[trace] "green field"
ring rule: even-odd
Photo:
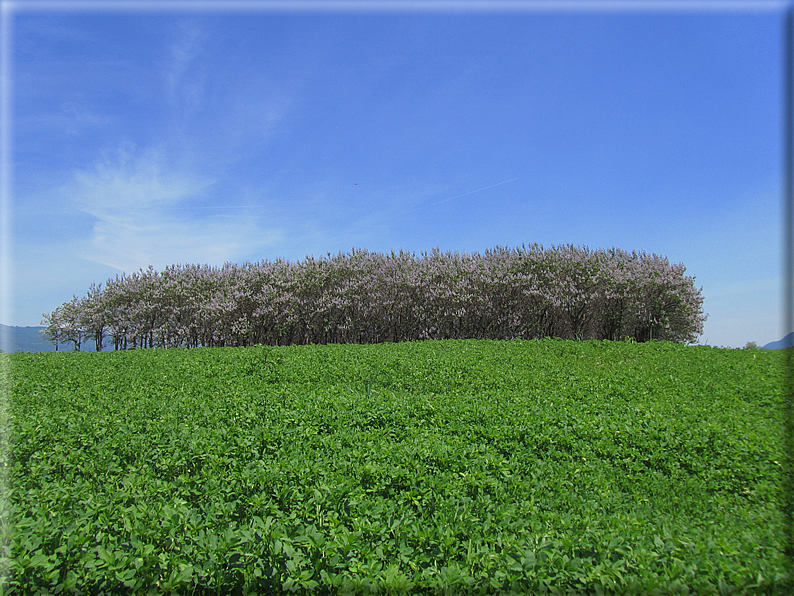
[[[10,354],[10,443],[6,481],[10,489],[6,593],[120,594],[279,594],[285,591],[324,594],[535,594],[771,594],[783,591],[782,518],[778,510],[783,460],[782,390],[783,353],[771,350],[736,350],[655,342],[641,344],[547,339],[526,341],[447,340],[392,344],[148,350],[100,353]]]

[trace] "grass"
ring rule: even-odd
[[[525,341],[448,340],[390,344],[153,350],[101,353],[11,354],[9,483],[11,490],[7,593],[274,594],[286,591],[332,594],[401,593],[784,594],[786,580],[778,499],[781,485],[783,356],[779,350],[736,350],[658,342],[640,343],[546,340]]]

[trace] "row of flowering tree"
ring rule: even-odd
[[[702,296],[682,264],[671,265],[665,257],[616,249],[596,250],[570,245],[548,248],[535,244],[515,249],[498,247],[482,255],[445,252],[380,254],[354,248],[352,253],[292,263],[284,260],[237,265],[229,263],[220,268],[203,265],[174,265],[159,273],[151,268],[108,280],[104,287],[92,285],[85,297],[75,298],[43,316],[44,334],[57,345],[67,341],[78,351],[83,340],[92,338],[100,351],[105,343],[117,349],[171,347],[228,346],[391,342],[430,339],[469,338],[496,339],[555,337],[570,339],[648,340],[655,339],[692,343],[703,330]]]

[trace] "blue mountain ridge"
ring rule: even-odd
[[[761,348],[766,349],[782,349],[794,345],[794,332],[791,332],[782,339],[778,341],[771,342],[761,347]]]
[[[8,326],[0,324],[0,349],[9,352],[53,352],[57,350],[54,343],[48,340],[39,332],[46,327],[40,326]],[[81,345],[81,351],[94,351],[96,347],[94,340],[84,340]],[[58,351],[73,351],[73,343],[59,343]]]

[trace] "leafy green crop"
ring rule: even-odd
[[[329,594],[774,594],[787,586],[778,500],[781,483],[783,358],[780,351],[734,350],[660,342],[628,343],[549,340],[523,341],[450,340],[387,344],[149,350],[96,353],[11,354],[8,555],[3,593],[274,594],[286,592]]]

